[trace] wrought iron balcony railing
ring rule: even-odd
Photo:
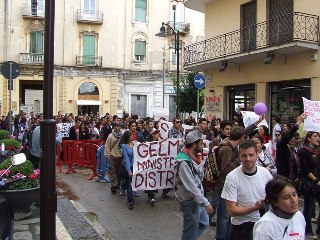
[[[185,34],[186,35],[190,33],[190,23],[180,22],[176,22],[175,25],[173,21],[170,21],[166,23],[171,26],[173,29],[178,30],[181,34]],[[172,30],[168,27],[166,27],[166,33],[168,34],[172,34]]]
[[[20,63],[25,64],[43,64],[44,62],[44,54],[34,53],[20,53],[19,59]]]
[[[23,17],[34,18],[44,18],[45,16],[45,8],[44,6],[28,4],[29,5],[22,5],[22,15]]]
[[[88,10],[84,10],[78,9],[77,12],[77,21],[80,22],[89,22],[97,24],[102,24],[103,22],[103,12],[99,11]]]
[[[102,56],[97,57],[93,55],[89,55],[85,56],[76,56],[76,65],[79,66],[94,66],[101,67],[102,65]]]
[[[319,16],[296,12],[294,13],[260,23],[215,37],[189,45],[185,47],[185,57],[184,66],[200,63],[224,57],[255,50],[284,44],[297,41],[316,43],[319,43]]]

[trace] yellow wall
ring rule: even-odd
[[[112,114],[116,114],[117,112],[118,86],[117,88],[118,78],[116,77],[75,77],[71,79],[64,76],[55,76],[53,89],[56,94],[54,94],[53,105],[53,112],[55,115],[58,111],[62,111],[64,113],[78,113],[77,98],[78,100],[78,90],[81,84],[85,82],[91,82],[96,84],[99,90],[99,99],[102,103],[99,108],[99,113],[104,115],[107,111]],[[19,91],[20,87],[19,80],[33,80],[42,81],[42,76],[34,75],[21,75],[16,79],[14,81],[14,88],[12,92],[12,110],[14,114],[20,113],[19,112],[21,101],[19,98]],[[1,114],[6,115],[9,110],[9,91],[7,91],[7,80],[0,75],[0,88],[3,89],[3,97],[1,100]]]
[[[320,11],[320,1],[316,0],[294,0],[294,11],[296,12],[309,13],[307,14],[319,15]]]
[[[311,61],[310,58],[312,51],[293,55],[287,55],[285,64],[285,57],[281,55],[277,55],[271,64],[264,64],[262,58],[253,62],[249,62],[240,64],[240,73],[238,66],[230,63],[225,72],[218,72],[218,66],[204,73],[207,75],[212,75],[213,81],[207,83],[205,96],[221,96],[222,94],[223,102],[221,111],[212,112],[219,117],[224,117],[227,112],[227,97],[224,87],[231,86],[249,84],[255,84],[256,88],[256,102],[268,102],[268,83],[280,81],[304,79],[308,78],[311,79],[311,100],[319,100],[320,96],[320,65],[319,61]],[[213,113],[206,110],[206,114]]]

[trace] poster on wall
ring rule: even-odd
[[[207,112],[222,112],[222,95],[218,96],[211,96],[205,97],[205,108]]]

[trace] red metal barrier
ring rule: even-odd
[[[61,146],[60,144],[56,144],[56,163],[58,170],[58,172],[61,172],[61,168],[62,164],[61,159]]]
[[[63,143],[63,151],[64,161],[67,165],[68,169],[63,173],[66,174],[71,172],[75,173],[76,172],[73,167],[74,166],[84,167],[89,168],[93,171],[92,175],[87,180],[91,180],[98,175],[96,171],[96,152],[98,148],[102,143],[103,145],[103,141],[99,140],[85,140],[81,141],[69,140],[64,140]]]

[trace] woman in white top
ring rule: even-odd
[[[298,206],[298,196],[296,190],[292,181],[286,178],[279,175],[276,175],[273,179],[268,182],[265,188],[266,194],[266,200],[271,206],[270,210],[257,222],[255,223],[253,231],[253,240],[285,240],[294,239],[296,240],[305,239],[305,220],[303,214],[299,211]]]
[[[257,147],[258,157],[257,161],[256,162],[258,166],[260,166],[264,167],[273,175],[275,175],[277,173],[277,169],[274,161],[271,155],[266,149],[265,145],[263,144],[263,140],[260,135],[256,135],[252,137],[252,139],[255,143]]]

